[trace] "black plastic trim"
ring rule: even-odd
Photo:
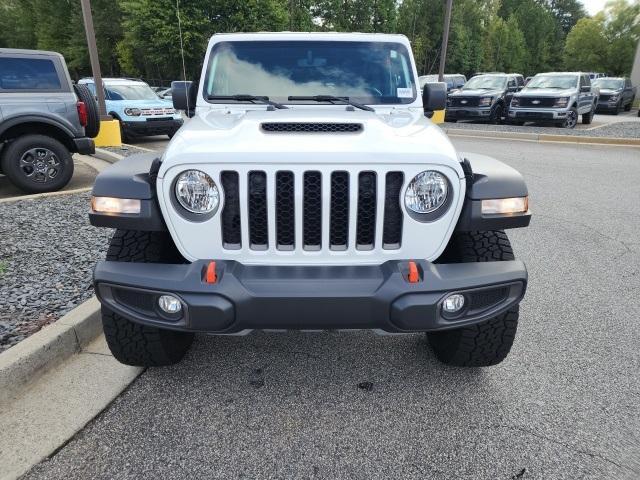
[[[78,153],[87,155],[88,154],[95,154],[95,144],[93,138],[83,137],[80,138],[73,138],[73,142],[75,146],[75,151]]]
[[[150,199],[155,198],[155,187],[154,183],[150,181],[150,172],[152,164],[157,157],[157,153],[148,153],[128,156],[114,164],[99,174],[96,178],[92,193],[95,196],[101,196],[121,198],[144,199]]]
[[[521,174],[516,170],[508,165],[493,158],[479,154],[463,153],[462,156],[468,160],[473,174],[473,180],[471,184],[467,189],[466,196],[471,199],[475,200],[520,197],[528,196],[528,190],[525,182]]]
[[[233,261],[216,261],[218,279],[214,285],[205,283],[202,276],[209,261],[201,260],[190,264],[181,265],[115,262],[99,262],[94,273],[94,285],[98,297],[103,304],[134,322],[170,329],[215,333],[235,333],[249,329],[379,329],[390,332],[405,332],[443,330],[481,322],[501,313],[521,300],[526,290],[527,273],[522,261],[487,262],[458,264],[434,264],[424,261],[417,261],[421,275],[419,283],[408,283],[406,276],[408,261],[390,261],[380,265],[346,266],[266,266],[246,265]],[[447,319],[440,313],[440,305],[446,295],[462,291],[510,287],[509,299],[494,308],[468,318]],[[152,295],[169,294],[179,297],[185,306],[185,315],[177,321],[142,313],[113,300],[113,288],[145,291]]]

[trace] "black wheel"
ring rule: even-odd
[[[427,339],[437,358],[443,363],[455,366],[472,367],[484,367],[498,364],[506,358],[513,344],[517,328],[519,310],[517,305],[503,313],[482,323],[450,330],[427,333]],[[439,262],[462,263],[512,260],[515,258],[508,238],[503,231],[475,231],[455,233]]]
[[[193,341],[193,333],[180,332],[147,326],[132,322],[103,306],[102,311],[102,320],[106,341],[114,357],[123,364],[138,366],[163,366],[177,363],[183,358]],[[170,236],[165,232],[148,232],[117,230],[112,238],[107,254],[107,260],[111,261],[153,263],[184,263],[183,259],[177,250]]]
[[[97,104],[94,97],[85,85],[74,84],[74,90],[79,100],[85,104],[87,111],[87,124],[85,127],[85,134],[87,137],[94,138],[99,134],[100,128],[100,119]]]
[[[562,123],[563,128],[574,129],[578,122],[578,113],[577,108],[573,107],[567,111],[567,117]]]
[[[122,121],[120,121],[120,125],[121,141],[124,143],[131,143],[132,139],[132,137],[126,133],[126,131],[123,125]]]
[[[72,155],[66,146],[54,138],[42,135],[30,134],[18,138],[9,143],[3,150],[0,162],[0,168],[13,184],[27,193],[39,193],[56,191],[66,186],[73,176],[74,166]]]
[[[502,104],[498,103],[491,109],[489,117],[489,123],[492,124],[497,124],[501,123],[502,117],[501,117],[503,109]]]
[[[636,98],[632,98],[626,106],[624,107],[624,111],[627,112],[631,111],[632,105],[635,99]]]
[[[591,110],[587,113],[582,115],[582,123],[587,125],[592,123],[592,120],[594,115],[595,109],[595,105],[593,105]]]

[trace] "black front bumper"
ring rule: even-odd
[[[461,120],[466,119],[485,120],[489,120],[491,113],[491,108],[489,107],[480,108],[480,107],[475,108],[471,107],[466,108],[447,108],[445,111],[445,120]]]
[[[134,322],[170,329],[212,333],[235,333],[255,329],[285,329],[304,330],[327,329],[377,329],[389,332],[408,332],[442,330],[481,322],[497,315],[519,302],[526,291],[527,275],[524,263],[513,261],[454,264],[434,264],[424,261],[416,261],[420,277],[418,283],[408,283],[408,261],[390,261],[376,266],[249,266],[233,261],[216,261],[217,281],[213,285],[203,281],[208,262],[202,261],[179,265],[107,262],[100,262],[93,273],[96,294],[103,305]],[[172,318],[158,310],[157,299],[162,294],[171,294],[181,299],[183,309],[179,318]],[[465,307],[457,317],[445,314],[441,308],[445,297],[453,292],[465,294]]]
[[[618,109],[618,103],[611,104],[608,102],[603,102],[601,103],[599,102],[596,107],[596,112],[608,112],[617,111]]]
[[[171,119],[147,119],[146,121],[130,122],[122,121],[124,132],[129,135],[137,135],[141,136],[146,135],[162,135],[175,133],[183,124],[183,120],[170,118]]]

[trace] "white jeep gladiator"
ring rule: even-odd
[[[174,364],[184,356],[196,333],[243,335],[253,330],[367,329],[387,333],[424,333],[439,360],[457,366],[489,366],[504,360],[513,343],[518,321],[518,307],[527,287],[527,268],[515,258],[504,230],[529,225],[528,190],[519,172],[487,156],[457,153],[444,132],[428,118],[447,103],[445,83],[426,84],[420,97],[417,71],[407,37],[399,35],[340,33],[259,33],[214,35],[209,43],[201,77],[197,82],[174,82],[173,104],[192,118],[178,131],[162,155],[146,154],[127,157],[99,175],[93,190],[90,220],[94,226],[116,228],[105,261],[98,264],[94,274],[95,291],[101,303],[105,336],[115,358],[126,364],[148,366]]]

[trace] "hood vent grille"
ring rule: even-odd
[[[271,123],[262,123],[261,126],[265,132],[274,133],[287,133],[291,132],[306,133],[355,133],[363,131],[363,125],[359,123],[315,123],[293,122],[273,122]]]

